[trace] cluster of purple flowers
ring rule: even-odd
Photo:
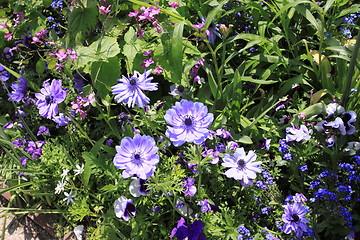
[[[261,171],[263,177],[265,181],[259,180],[257,181],[255,185],[263,190],[268,190],[268,185],[272,185],[274,184],[274,180],[270,173],[268,171],[264,170],[262,170],[262,173]]]
[[[42,147],[47,143],[43,141],[31,141],[25,138],[16,138],[16,140],[12,142],[12,143],[18,147],[22,148],[30,154],[33,159],[39,159],[39,158],[42,154]]]
[[[183,187],[185,192],[185,196],[189,196],[193,197],[196,194],[197,190],[196,186],[194,186],[195,181],[196,180],[190,177],[185,177],[187,178],[183,181],[182,186]]]
[[[187,239],[192,240],[206,240],[206,238],[203,232],[204,223],[200,220],[196,220],[192,223],[186,223],[185,219],[181,217],[177,224],[177,227],[172,230],[170,237],[171,239],[176,236],[177,240],[183,240]]]
[[[241,225],[238,229],[239,234],[238,236],[238,240],[251,240],[253,239],[249,238],[251,234],[249,229],[248,229],[243,225]]]
[[[290,151],[289,150],[289,146],[286,141],[287,140],[281,139],[280,138],[279,143],[280,145],[278,149],[281,154],[283,159],[288,161],[292,160],[292,155]]]

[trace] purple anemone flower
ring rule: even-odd
[[[127,199],[125,196],[121,196],[121,197],[114,201],[114,210],[116,217],[121,218],[122,218],[126,221],[130,220],[130,216],[135,216],[136,211],[136,207],[134,206],[132,201],[131,199]]]
[[[178,240],[182,240],[186,239],[191,240],[206,240],[206,238],[203,232],[204,223],[200,220],[196,220],[191,224],[186,224],[184,218],[182,218],[177,222],[177,227],[173,229],[171,233],[170,238],[172,238],[176,236]]]
[[[186,142],[192,142],[196,144],[200,144],[205,141],[210,133],[208,127],[213,121],[213,114],[208,112],[207,107],[203,103],[199,102],[194,102],[183,99],[179,102],[176,102],[174,106],[166,112],[165,117],[164,115],[165,120],[169,125],[166,131],[166,136],[172,141],[175,146],[179,146]]]
[[[35,96],[38,100],[37,100],[36,104],[39,110],[39,114],[43,117],[50,119],[51,119],[57,115],[58,111],[58,104],[62,102],[63,102],[66,97],[66,91],[62,89],[62,81],[53,79],[50,85],[48,80],[43,83],[43,87],[40,91],[42,92],[40,93],[36,93]]]
[[[286,142],[297,141],[297,142],[309,140],[311,138],[312,130],[308,130],[306,126],[305,125],[301,125],[299,128],[293,125],[292,127],[287,127],[286,130]]]
[[[142,179],[146,179],[150,177],[153,173],[159,161],[159,157],[157,153],[158,149],[155,144],[155,140],[151,137],[146,135],[142,136],[140,134],[136,134],[133,139],[129,137],[126,137],[121,140],[120,146],[116,146],[117,153],[114,158],[113,162],[116,167],[120,169],[125,169],[122,174],[123,178],[127,178],[135,174],[138,177]]]
[[[24,97],[28,88],[28,84],[27,80],[23,77],[20,77],[18,83],[12,83],[11,87],[13,90],[12,92],[8,94],[9,98],[9,101],[13,101],[20,102]]]
[[[154,91],[158,89],[157,83],[151,83],[152,77],[148,77],[152,70],[148,70],[141,74],[135,70],[133,76],[127,78],[123,75],[121,79],[117,79],[119,83],[111,87],[113,89],[111,93],[115,95],[115,101],[118,103],[124,103],[128,105],[128,107],[134,107],[135,104],[140,107],[144,107],[150,100],[142,91]]]
[[[10,77],[10,73],[7,71],[6,71],[4,67],[0,64],[0,81],[4,81],[3,82],[8,80]]]
[[[236,180],[240,180],[243,186],[248,186],[253,184],[252,179],[256,179],[256,173],[260,173],[262,171],[259,166],[262,162],[256,160],[257,156],[254,151],[251,151],[246,155],[244,148],[237,148],[233,155],[225,154],[223,161],[222,166],[230,168],[224,174],[229,178],[233,178]]]
[[[309,223],[305,216],[308,211],[308,208],[299,204],[300,203],[289,204],[284,205],[284,214],[282,215],[282,219],[285,223],[283,227],[283,232],[287,234],[294,232],[297,238],[298,237],[302,237],[303,233],[307,230],[307,226],[306,223]]]

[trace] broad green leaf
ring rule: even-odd
[[[76,8],[72,8],[74,9],[70,12],[68,19],[68,29],[70,36],[74,36],[70,39],[77,39],[78,43],[82,43],[85,34],[89,32],[95,28],[98,20],[97,18],[98,12],[98,10],[96,6],[92,7],[81,8],[83,7]]]
[[[116,57],[112,58],[109,58],[107,62],[101,61],[99,61],[92,63],[91,70],[91,78],[93,82],[94,87],[98,90],[99,95],[103,98],[111,91],[111,86],[113,86],[117,83],[117,79],[121,78],[120,77],[120,72],[119,59]]]
[[[315,115],[325,112],[326,106],[324,103],[320,102],[321,103],[317,103],[310,106],[302,111],[302,114],[308,118]]]

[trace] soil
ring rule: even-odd
[[[0,217],[0,240],[3,234],[5,234],[4,239],[7,240],[61,240],[60,238],[55,237],[54,229],[51,227],[51,223],[54,222],[54,216],[51,216],[51,214],[37,214],[17,215],[13,214],[6,217]],[[5,197],[0,195],[0,206],[6,208],[8,201]],[[76,239],[73,233],[68,233],[62,240],[65,240],[71,240]],[[2,231],[4,224],[5,221],[5,229],[4,233]],[[0,216],[6,212],[4,211],[0,211]]]

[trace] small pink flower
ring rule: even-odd
[[[66,51],[63,49],[60,50],[56,53],[51,53],[48,55],[53,55],[57,57],[60,62],[64,61],[66,59],[67,55]]]
[[[112,5],[110,5],[106,8],[105,6],[100,6],[99,9],[101,15],[105,15],[109,13],[111,11],[110,8]]]
[[[154,50],[148,50],[150,51],[145,51],[143,52],[143,56],[150,56],[153,51]]]
[[[13,37],[12,33],[9,32],[5,34],[4,37],[5,39],[6,37],[7,41],[11,41]]]
[[[143,68],[147,68],[152,64],[155,62],[153,60],[151,56],[149,59],[145,59],[141,64],[141,65]]]
[[[156,75],[160,75],[163,71],[163,68],[161,66],[157,66],[154,70],[154,72]]]
[[[158,33],[162,33],[162,31],[157,21],[154,21],[152,24],[157,30]]]
[[[137,17],[137,16],[139,12],[137,8],[134,12],[131,12],[127,15],[130,17]]]
[[[142,39],[145,33],[141,28],[139,28],[136,33],[137,37],[140,37],[138,38]]]
[[[203,28],[205,24],[204,23],[200,23],[196,25],[192,25],[192,27],[199,29],[202,29]]]
[[[180,5],[176,2],[169,2],[169,4],[168,2],[169,6],[173,7],[174,8],[180,7],[178,6]]]

